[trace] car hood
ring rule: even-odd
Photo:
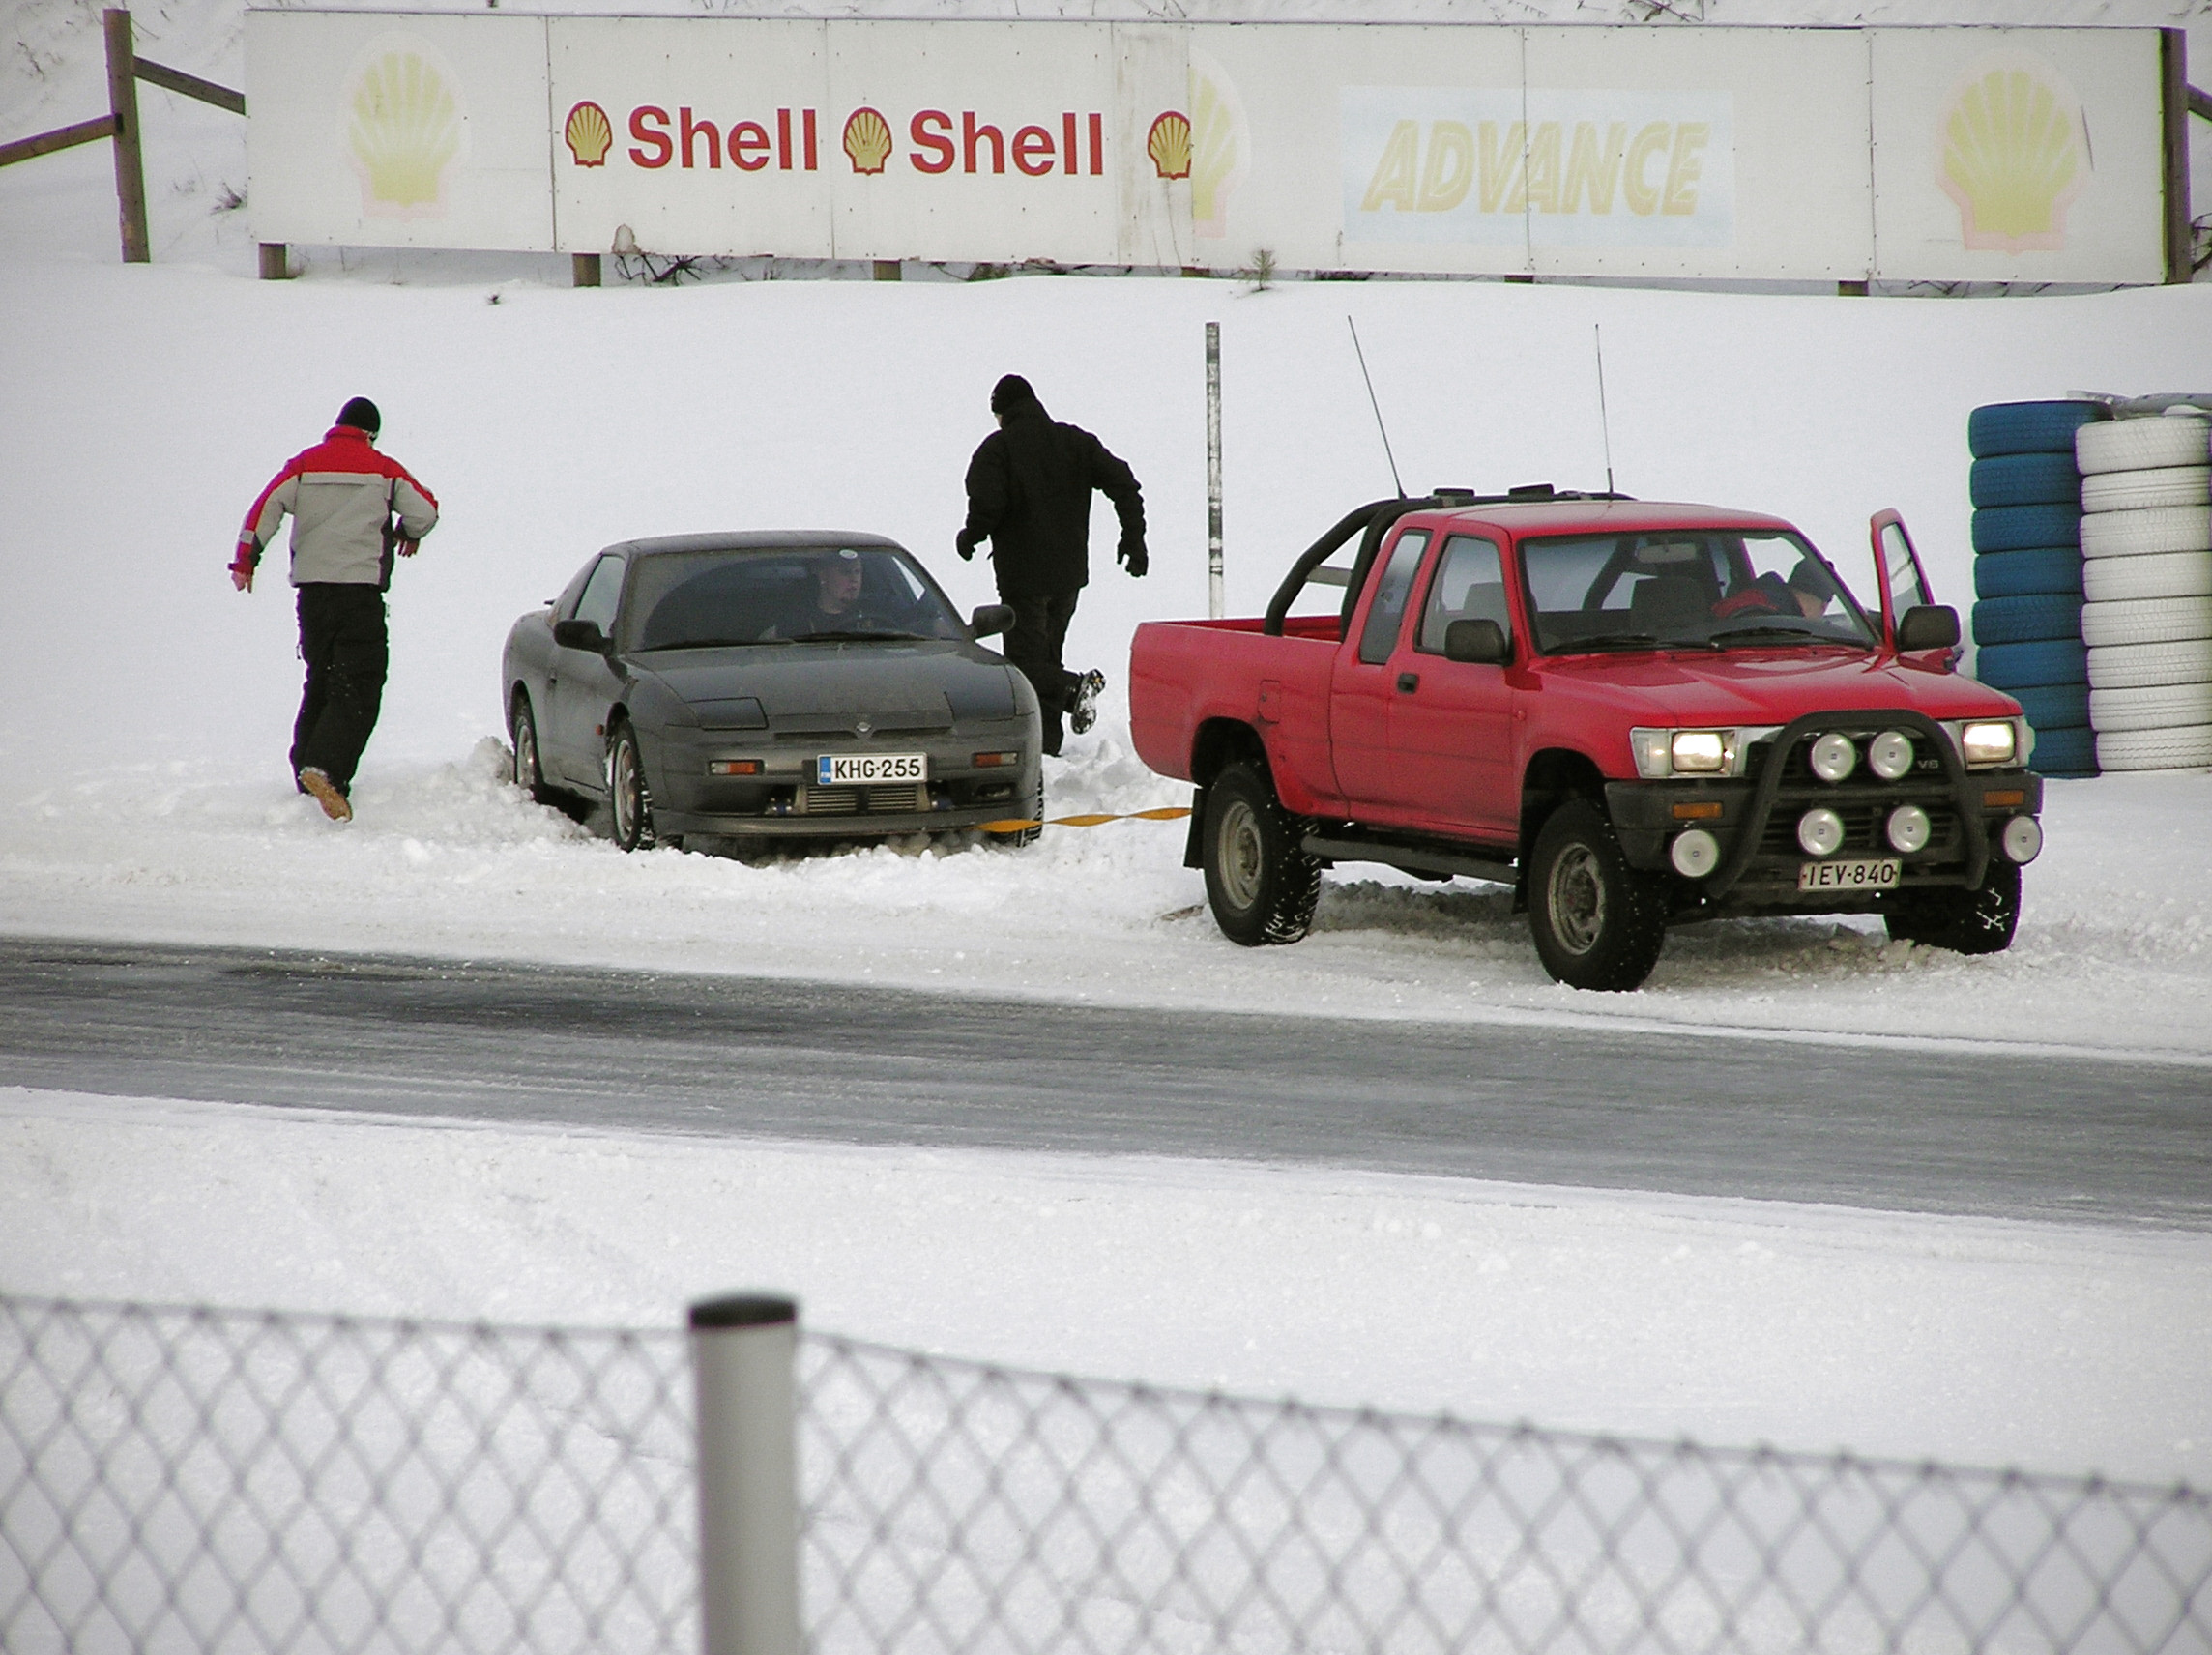
[[[720,649],[653,652],[632,656],[628,664],[640,677],[651,676],[701,713],[703,721],[748,725],[794,733],[851,731],[864,718],[876,730],[949,728],[955,719],[1014,717],[1018,709],[1008,665],[977,645],[934,641],[759,645]],[[745,704],[757,704],[760,715],[747,716]]]
[[[1972,679],[1894,656],[1848,650],[1793,650],[1667,653],[1646,656],[1595,655],[1545,660],[1530,675],[1544,693],[1561,693],[1608,707],[1636,723],[1652,726],[1713,725],[1781,725],[1806,713],[1833,710],[1911,709],[1936,720],[2016,714],[2018,703]]]

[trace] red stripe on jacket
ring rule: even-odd
[[[319,444],[293,456],[258,494],[245,518],[239,539],[237,560],[257,568],[262,549],[254,540],[255,526],[270,497],[290,478],[305,473],[356,472],[407,480],[436,511],[436,498],[395,459],[377,451],[364,431],[343,424],[332,427]]]

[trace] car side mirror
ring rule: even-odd
[[[1444,637],[1444,655],[1452,662],[1489,664],[1505,664],[1511,659],[1511,648],[1503,630],[1495,620],[1484,618],[1455,620],[1447,625]]]
[[[992,604],[977,607],[973,613],[970,624],[972,633],[977,638],[1006,633],[1015,623],[1015,612],[1009,604]]]
[[[1958,645],[1962,636],[1958,612],[1949,606],[1932,605],[1916,605],[1906,609],[1896,624],[1896,647],[1902,653],[1949,648]]]
[[[597,653],[606,653],[610,642],[594,620],[557,620],[552,626],[553,641],[562,648]]]

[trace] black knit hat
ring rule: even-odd
[[[357,428],[373,436],[379,432],[381,423],[379,411],[374,403],[366,397],[355,396],[347,401],[338,414],[336,424]]]
[[[1021,404],[1036,402],[1035,392],[1026,378],[1016,374],[1006,374],[998,381],[991,393],[990,407],[993,414],[1003,414]]]

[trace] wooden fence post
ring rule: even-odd
[[[122,258],[125,263],[150,263],[150,252],[137,100],[133,32],[130,11],[117,8],[102,12],[110,107],[115,126],[113,141]]]

